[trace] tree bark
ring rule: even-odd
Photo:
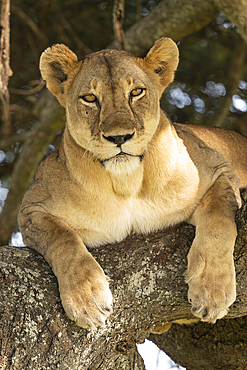
[[[136,343],[143,342],[154,328],[172,320],[193,318],[187,298],[187,286],[184,281],[184,273],[186,269],[186,256],[194,236],[194,227],[185,224],[156,234],[132,236],[120,243],[90,250],[111,279],[111,288],[114,298],[114,311],[104,328],[99,328],[94,332],[90,332],[77,326],[67,318],[61,306],[56,280],[50,268],[41,256],[31,249],[25,248],[2,247],[0,251],[0,283],[2,288],[0,294],[0,317],[1,369],[15,370],[20,369],[38,370],[42,369],[117,370],[144,370],[144,365],[136,349]],[[247,315],[247,280],[246,265],[247,253],[246,249],[247,239],[247,206],[243,206],[236,218],[239,231],[235,252],[237,280],[237,299],[226,318],[238,318]],[[209,328],[220,328],[221,339],[230,333],[235,344],[231,360],[234,364],[236,354],[243,364],[242,356],[246,346],[237,345],[236,340],[244,341],[246,335],[239,332],[239,323],[243,320],[220,320],[217,325],[200,324],[193,325],[202,344],[206,346],[208,351],[204,357],[204,369],[212,369],[209,360],[208,336],[200,337]],[[185,361],[189,348],[197,353],[197,341],[186,342],[186,347],[179,341],[172,340],[159,345],[175,357],[174,353],[179,352],[179,362]],[[216,342],[215,355],[220,356],[221,345]],[[189,369],[201,369],[192,365]],[[187,330],[182,327],[173,330]],[[225,322],[233,323],[227,326]],[[224,367],[229,369],[238,367]]]

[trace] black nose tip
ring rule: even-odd
[[[130,134],[124,135],[108,136],[103,135],[104,138],[110,142],[111,142],[117,145],[117,146],[121,146],[122,145],[129,140],[134,136],[134,133]]]

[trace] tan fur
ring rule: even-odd
[[[246,139],[232,132],[218,129],[197,127],[193,125],[172,125],[160,109],[159,102],[162,92],[173,79],[178,62],[178,49],[172,40],[164,38],[156,42],[144,60],[122,51],[104,50],[90,55],[78,62],[76,55],[63,45],[56,45],[46,50],[41,56],[40,69],[48,87],[66,108],[67,124],[60,146],[41,163],[37,171],[35,180],[24,197],[19,216],[20,227],[25,243],[32,246],[44,256],[57,276],[62,303],[69,317],[79,325],[93,327],[103,324],[111,311],[112,298],[107,279],[102,269],[86,248],[123,240],[128,234],[152,232],[185,221],[196,225],[196,236],[188,256],[187,280],[189,287],[188,297],[192,304],[192,312],[203,321],[214,322],[225,315],[236,297],[233,249],[236,236],[235,213],[240,204],[239,181],[242,187],[247,184],[246,152]]]

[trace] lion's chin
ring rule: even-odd
[[[124,175],[128,175],[132,173],[137,170],[140,165],[142,158],[141,156],[132,156],[124,154],[122,154],[114,157],[103,162],[106,171],[118,176]]]

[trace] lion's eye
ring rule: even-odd
[[[95,95],[93,94],[90,94],[82,96],[82,99],[86,102],[91,103],[96,102],[97,99]]]
[[[143,94],[144,90],[143,88],[135,88],[137,89],[133,89],[130,94],[131,97],[135,97],[139,96]]]

